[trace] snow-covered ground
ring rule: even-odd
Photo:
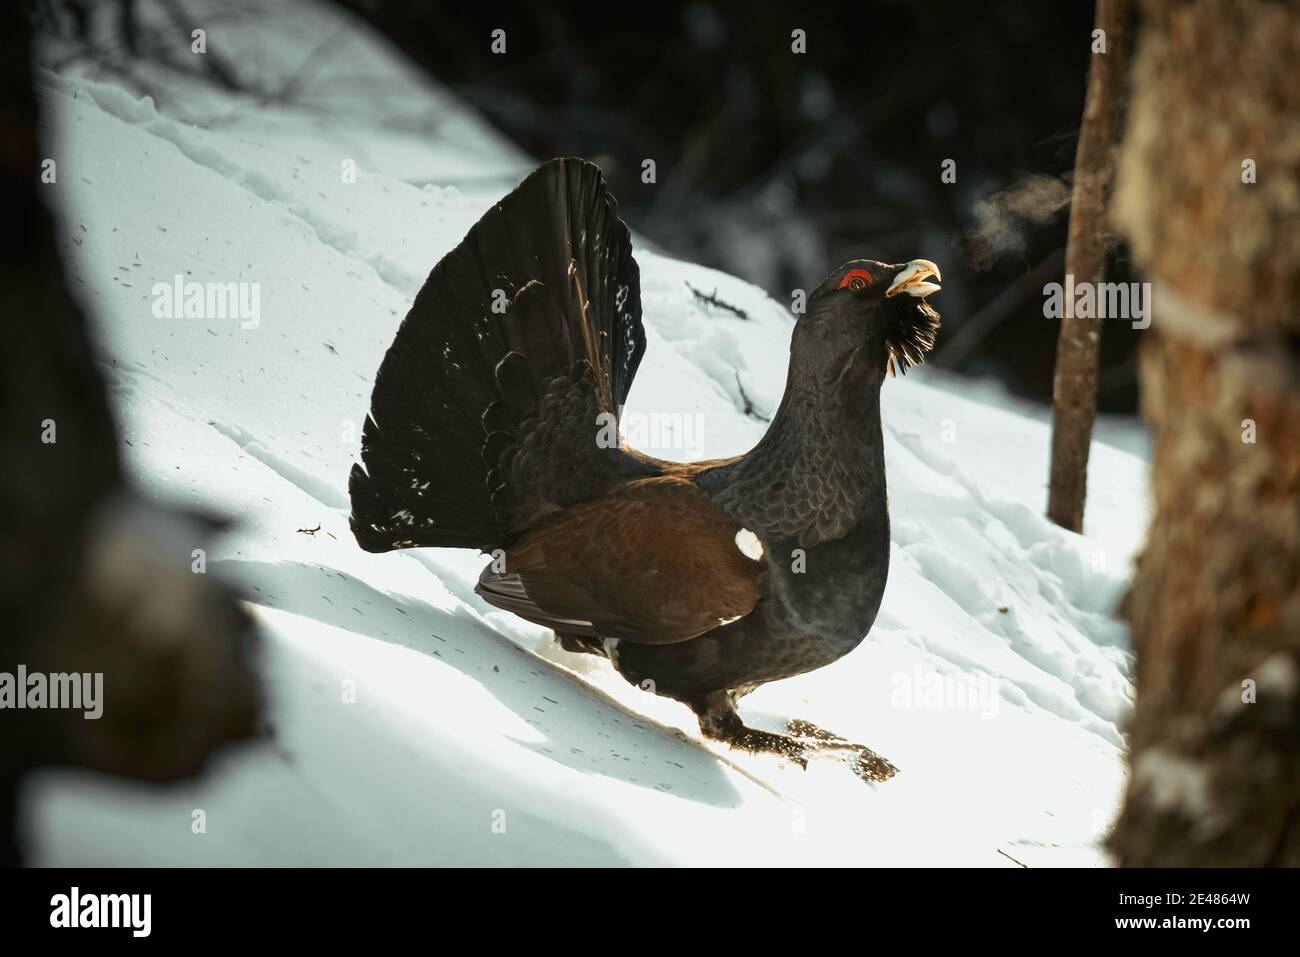
[[[868,639],[849,657],[814,674],[766,686],[742,702],[746,719],[769,728],[803,717],[870,745],[903,769],[890,783],[866,786],[841,765],[815,763],[806,771],[702,743],[686,708],[627,686],[601,661],[557,652],[546,633],[485,605],[471,591],[483,557],[449,550],[364,554],[348,533],[346,483],[379,361],[426,272],[532,163],[363,29],[333,10],[299,2],[274,4],[256,27],[213,14],[208,42],[293,93],[267,102],[142,68],[134,82],[156,82],[157,104],[113,78],[80,65],[39,75],[71,283],[96,322],[131,473],[151,497],[236,515],[239,527],[209,551],[209,570],[241,582],[259,622],[273,740],[223,755],[201,783],[158,789],[75,772],[42,772],[25,792],[38,864],[661,864],[1094,865],[1123,783],[1121,723],[1131,700],[1127,630],[1111,616],[1147,520],[1145,462],[1106,443],[1094,446],[1086,537],[1062,531],[1043,519],[1048,431],[1043,423],[964,397],[959,379],[932,386],[913,374],[883,387],[894,554],[885,603]],[[755,443],[782,392],[791,316],[759,290],[729,276],[653,254],[639,251],[649,348],[628,406],[630,439],[652,453],[683,458],[738,453]],[[185,281],[258,284],[259,318],[156,318],[153,286]],[[698,302],[686,284],[748,310],[748,321]],[[206,834],[191,832],[193,810],[206,811]]]

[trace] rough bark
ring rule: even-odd
[[[1125,802],[1109,846],[1121,864],[1133,866],[1300,865],[1300,240],[1300,5],[1295,2],[1143,0],[1141,33],[1114,202],[1116,221],[1129,238],[1136,261],[1154,283],[1154,320],[1142,353],[1143,411],[1153,431],[1154,519],[1126,606],[1136,657],[1136,704],[1129,730],[1131,772]],[[1244,183],[1242,162],[1257,163],[1258,183]]]
[[[1112,154],[1117,131],[1127,63],[1127,25],[1130,9],[1130,0],[1097,0],[1096,28],[1105,31],[1105,52],[1092,53],[1083,117],[1077,147],[1065,267],[1076,283],[1100,283],[1104,278],[1107,191],[1112,177]],[[1047,517],[1076,533],[1082,530],[1091,437],[1096,415],[1101,319],[1075,316],[1071,303],[1067,300],[1059,334],[1053,392],[1053,424]]]

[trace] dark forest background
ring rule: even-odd
[[[1043,316],[1042,286],[1062,277],[1072,169],[1085,89],[1094,13],[1090,0],[872,0],[832,4],[657,0],[653,3],[471,3],[434,0],[339,0],[339,4],[364,18],[534,158],[577,154],[601,163],[632,228],[669,254],[741,275],[787,303],[793,288],[811,288],[838,262],[859,257],[894,262],[923,257],[942,266],[944,327],[932,363],[964,373],[995,377],[1018,395],[1049,402],[1059,322]],[[1102,344],[1098,405],[1102,412],[1135,412],[1137,403],[1134,332],[1127,323],[1107,323]],[[95,20],[112,22],[124,47],[153,47],[134,32],[131,0],[43,0],[37,5],[75,29]],[[239,63],[202,58],[217,83],[239,86]],[[1132,280],[1124,247],[1114,243],[1107,279]],[[174,24],[188,37],[185,0],[172,0]],[[791,31],[806,31],[807,53],[793,54]],[[506,30],[507,54],[490,51],[495,29]],[[641,182],[644,159],[656,161],[657,183]],[[955,160],[956,183],[941,181],[944,160]],[[243,2],[232,4],[231,16],[256,12]]]
[[[934,361],[965,373],[994,375],[1019,394],[1050,402],[1058,322],[1042,317],[1042,285],[1062,275],[1072,166],[1083,103],[1094,9],[1087,1],[962,0],[817,4],[691,2],[467,5],[423,0],[344,0],[533,156],[578,154],[601,162],[633,228],[675,255],[742,275],[787,302],[792,288],[813,286],[836,263],[856,256],[896,262],[923,256],[942,265],[945,326]],[[1101,411],[1136,410],[1135,333],[1124,323],[1105,328],[1099,393]],[[1115,282],[1133,279],[1120,248],[1107,277]],[[507,55],[492,54],[488,37],[497,27],[507,31]],[[658,183],[641,183],[641,160],[656,160]],[[791,53],[791,30],[806,30],[807,53]],[[943,160],[956,160],[956,184],[940,182]]]

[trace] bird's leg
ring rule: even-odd
[[[811,746],[807,743],[787,735],[750,728],[741,720],[729,695],[725,692],[716,692],[699,701],[689,703],[698,716],[701,732],[707,737],[727,743],[732,747],[756,753],[772,753],[783,757],[806,769]]]
[[[864,781],[878,783],[893,777],[898,769],[890,762],[869,748],[855,743],[806,721],[792,720],[787,725],[788,735],[747,727],[740,718],[730,695],[725,692],[716,692],[690,704],[698,716],[702,733],[707,737],[727,743],[732,747],[757,753],[775,753],[805,768],[811,758],[824,757],[843,761]]]
[[[851,742],[841,736],[801,719],[791,719],[787,724],[787,729],[792,735],[816,741],[819,752],[843,757],[858,776],[868,782],[879,782],[887,780],[896,774],[898,769],[890,762],[869,748]]]

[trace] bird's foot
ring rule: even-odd
[[[899,771],[892,763],[869,748],[851,742],[841,736],[802,719],[791,719],[787,724],[787,729],[791,735],[817,742],[817,748],[821,753],[842,758],[856,774],[865,781],[876,783],[890,779]]]
[[[808,738],[821,742],[831,742],[848,743],[846,739],[811,722],[801,719],[790,719],[787,723],[786,728],[787,732],[795,737]]]
[[[898,772],[898,768],[885,758],[868,748],[861,746],[854,746],[858,749],[849,762],[850,768],[864,781],[878,783],[889,780]]]
[[[729,744],[732,748],[757,753],[775,754],[805,769],[812,758],[824,758],[842,761],[863,781],[877,783],[890,779],[899,771],[893,764],[869,748],[849,741],[810,722],[796,719],[787,722],[785,734],[751,728],[742,722],[730,697],[724,694],[713,694],[693,708],[699,717],[701,730],[705,736]]]

